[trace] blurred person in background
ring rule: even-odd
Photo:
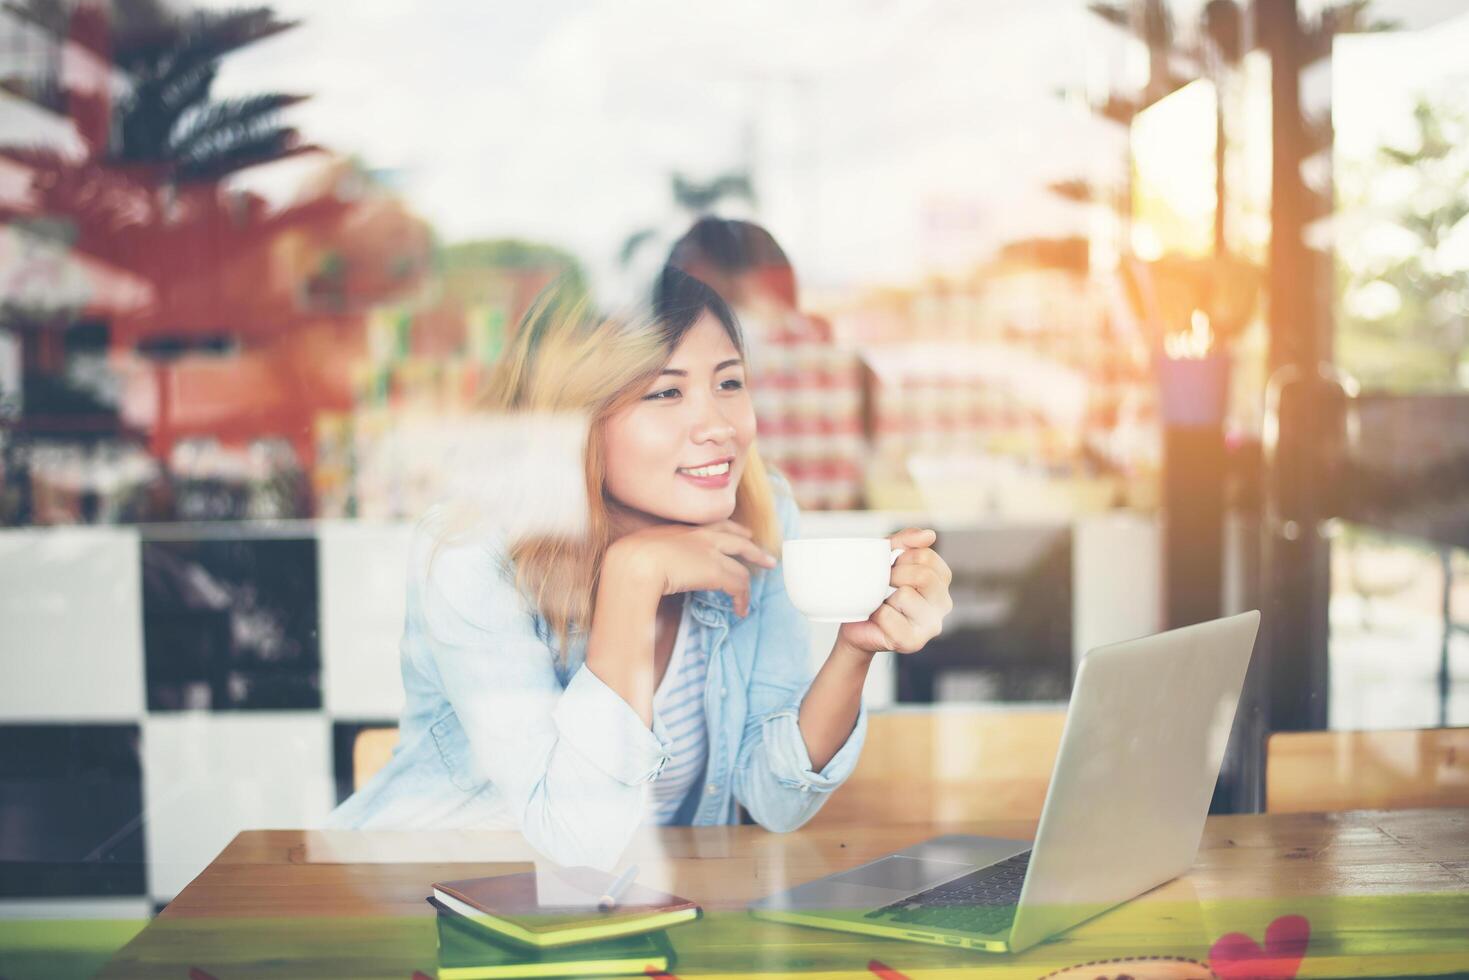
[[[760,353],[766,345],[790,338],[831,341],[831,326],[823,319],[800,313],[796,274],[784,250],[766,228],[748,221],[707,216],[699,218],[672,247],[665,267],[678,269],[708,284],[735,310],[752,353]]]
[[[328,817],[330,826],[373,828],[518,828],[535,849],[557,862],[611,868],[641,824],[737,824],[741,805],[759,825],[776,832],[799,828],[853,771],[866,733],[861,689],[877,651],[916,652],[938,633],[950,607],[950,570],[932,548],[932,530],[907,528],[890,539],[905,550],[891,571],[892,596],[865,622],[845,623],[821,670],[811,676],[809,625],[786,596],[778,553],[782,539],[796,536],[798,512],[787,485],[758,456],[741,331],[728,305],[707,285],[670,267],[659,278],[653,317],[631,322],[593,318],[543,302],[529,314],[491,377],[484,408],[495,413],[583,413],[591,420],[584,458],[589,513],[582,539],[470,532],[449,507],[434,508],[419,524],[412,543],[402,661],[406,697],[398,747],[388,765]]]

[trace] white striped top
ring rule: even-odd
[[[686,596],[669,665],[654,695],[653,710],[665,726],[673,746],[670,759],[651,787],[649,820],[656,824],[667,824],[673,819],[689,792],[702,782],[707,759],[708,737],[704,704],[708,657],[701,644],[689,642],[689,604]]]

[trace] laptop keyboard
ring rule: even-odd
[[[1031,852],[1026,852],[916,894],[869,913],[865,917],[899,923],[988,934],[1006,932],[1013,922]]]

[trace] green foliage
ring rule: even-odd
[[[512,238],[467,241],[441,247],[438,251],[438,264],[441,271],[448,274],[478,270],[511,269],[522,270],[537,269],[554,271],[559,278],[558,289],[562,295],[580,298],[586,296],[588,291],[585,273],[577,258],[563,249],[549,244]]]
[[[1366,247],[1343,247],[1339,252],[1338,284],[1343,298],[1339,330],[1339,361],[1368,387],[1401,391],[1463,388],[1469,344],[1469,140],[1469,121],[1454,103],[1421,97],[1413,109],[1413,139],[1409,144],[1382,146],[1375,159],[1346,170],[1341,181],[1344,213],[1389,211],[1387,216],[1363,223],[1354,233]],[[1396,243],[1395,247],[1372,247],[1386,239]]]

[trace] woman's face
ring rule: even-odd
[[[704,524],[726,519],[734,512],[737,488],[755,435],[755,417],[739,353],[718,320],[706,311],[683,336],[660,375],[641,394],[640,399],[607,419],[603,432],[606,466],[605,491],[616,503],[655,521]]]

